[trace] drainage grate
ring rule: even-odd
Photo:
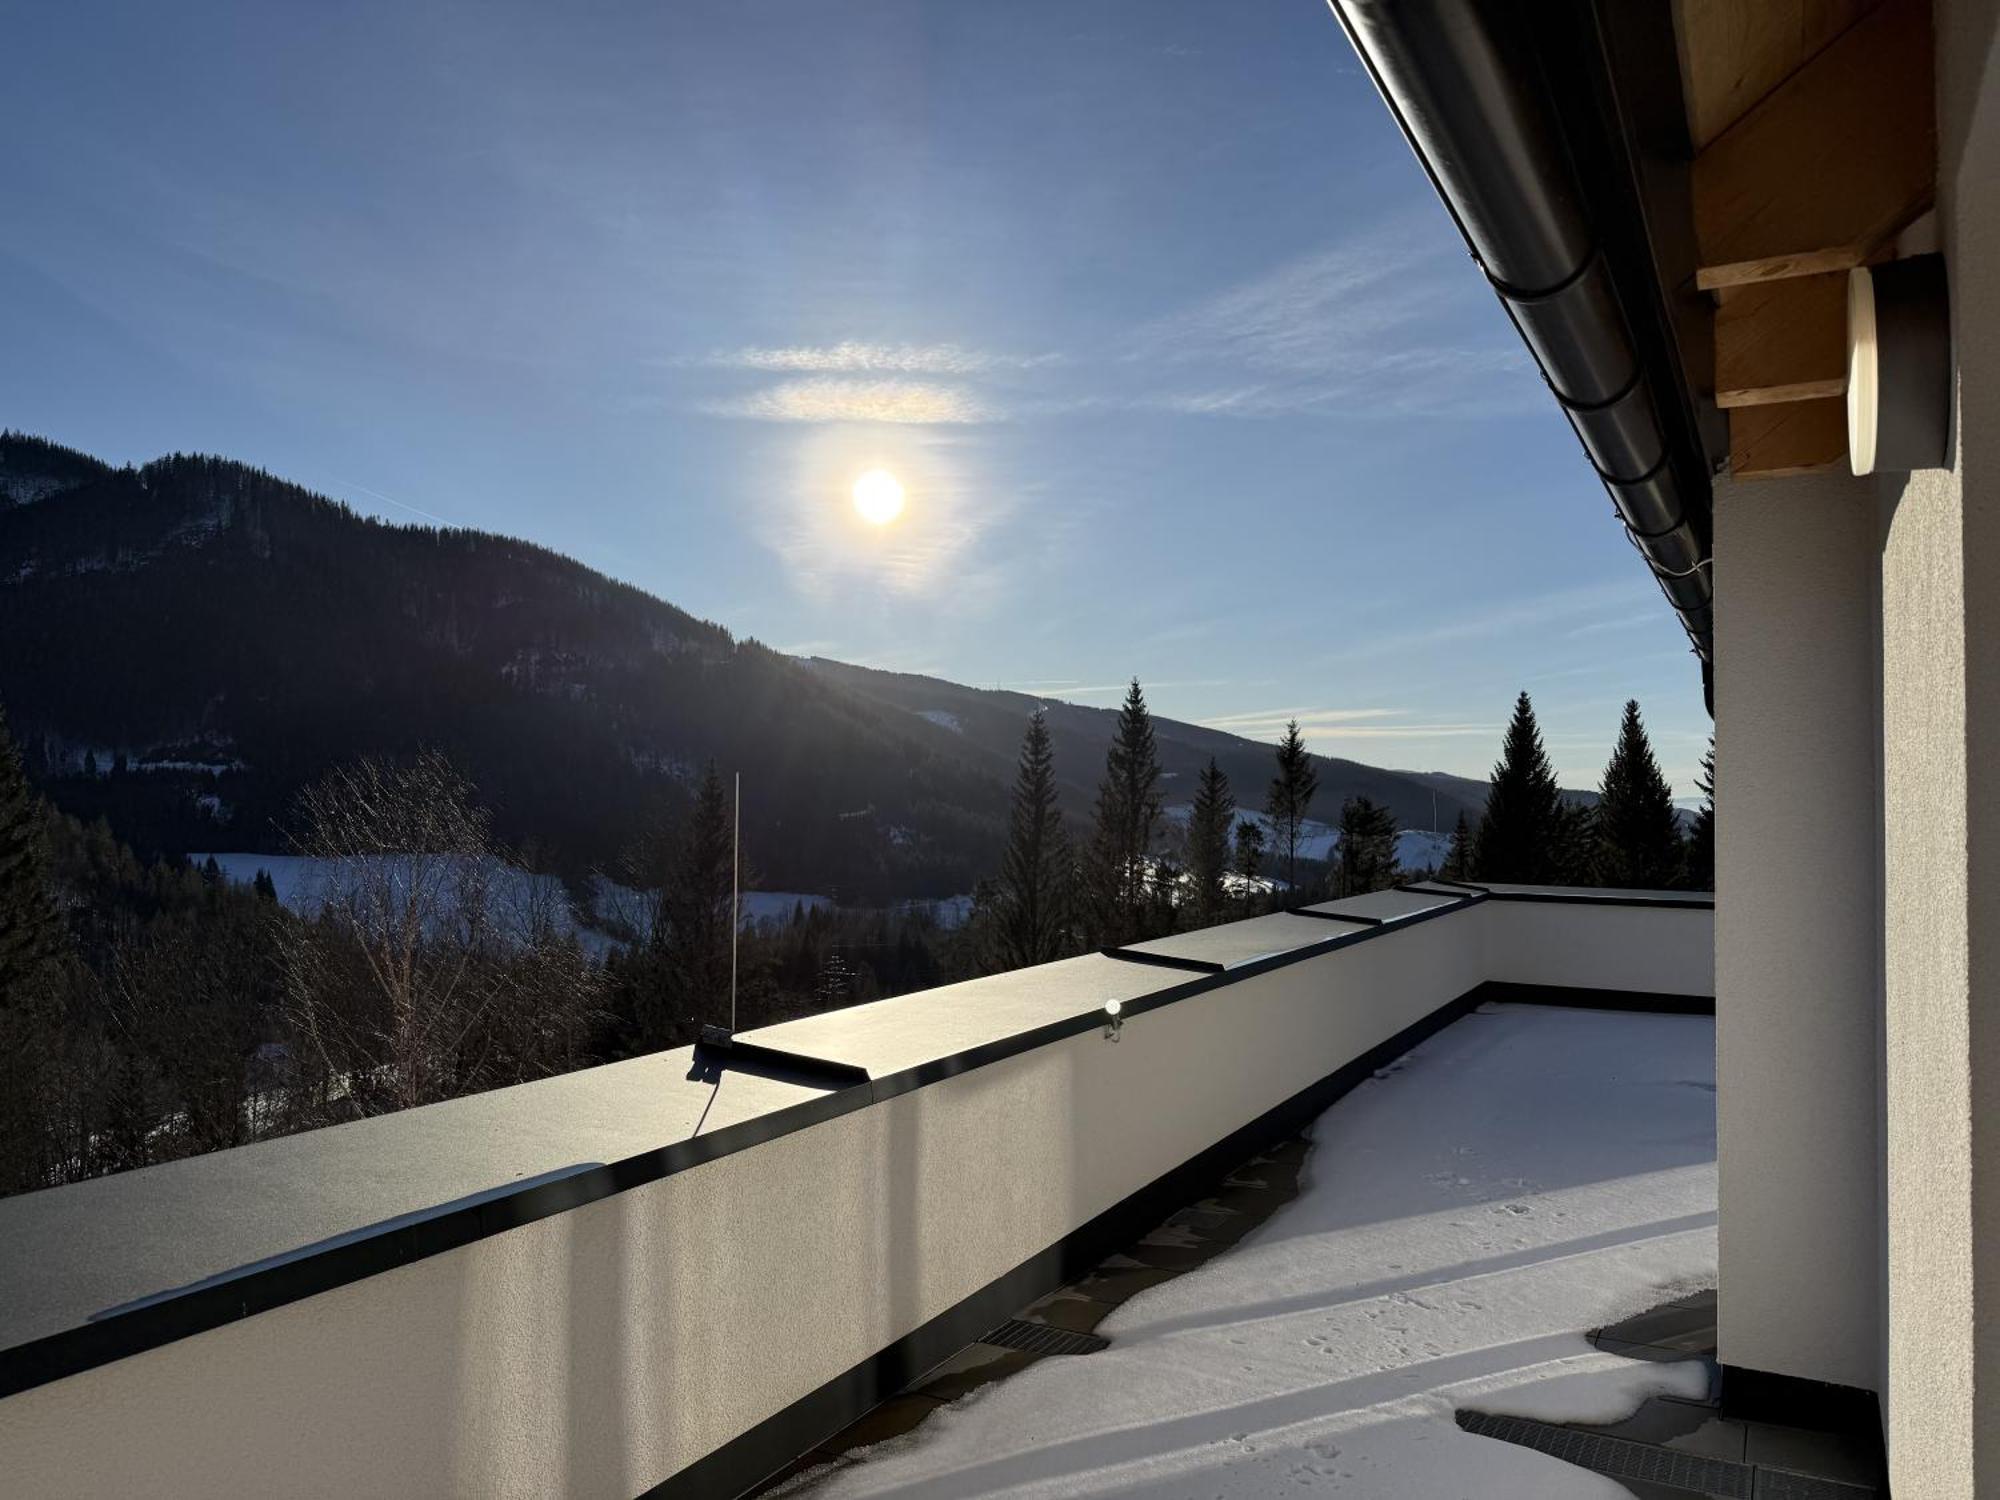
[[[1040,1355],[1078,1355],[1099,1352],[1108,1346],[1109,1340],[1094,1334],[1082,1333],[1020,1319],[1009,1318],[978,1341]]]
[[[1523,1446],[1612,1478],[1641,1480],[1683,1489],[1695,1495],[1727,1497],[1737,1500],[1874,1500],[1877,1490],[1807,1475],[1682,1452],[1655,1445],[1535,1420],[1461,1410],[1456,1413],[1457,1424],[1466,1431]]]
[[[1872,1500],[1881,1493],[1873,1488],[1859,1486],[1759,1465],[1757,1469],[1756,1500]]]
[[[1729,1497],[1733,1500],[1752,1500],[1753,1470],[1747,1464],[1689,1454],[1652,1445],[1540,1421],[1461,1410],[1455,1415],[1459,1426],[1466,1431],[1527,1447],[1589,1470],[1615,1478],[1645,1480],[1678,1487],[1700,1494]]]

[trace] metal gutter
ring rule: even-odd
[[[1609,193],[1579,170],[1579,161],[1602,166],[1603,150],[1573,150],[1565,122],[1579,119],[1574,97],[1615,94],[1608,79],[1552,74],[1540,49],[1536,28],[1552,24],[1540,7],[1496,0],[1328,0],[1333,10],[1571,423],[1630,537],[1686,629],[1708,681],[1713,642],[1710,513],[1707,458],[1688,436],[1680,363],[1643,333],[1619,287],[1657,274],[1654,265],[1620,265],[1635,237],[1608,233],[1601,220],[1631,194]],[[1601,52],[1581,47],[1564,67],[1604,66]],[[1595,26],[1588,6],[1570,12],[1566,21]]]

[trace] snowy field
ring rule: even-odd
[[[1397,864],[1406,872],[1441,866],[1449,851],[1451,836],[1450,830],[1438,833],[1425,829],[1402,829],[1396,835]],[[1337,827],[1309,818],[1302,823],[1298,854],[1303,859],[1324,861],[1332,857],[1338,847],[1339,837]],[[1270,818],[1262,812],[1239,810],[1234,821],[1248,820],[1261,825],[1266,837],[1266,868],[1270,868],[1277,862],[1276,839]],[[1192,811],[1188,804],[1163,807],[1162,816],[1173,827],[1184,829]]]
[[[497,912],[517,919],[531,912],[546,913],[557,929],[574,935],[584,950],[600,958],[618,945],[616,939],[579,915],[560,878],[495,863],[488,874],[490,901]],[[229,881],[250,885],[259,870],[269,871],[280,903],[293,912],[311,916],[325,901],[332,885],[343,873],[343,863],[306,856],[241,852],[192,853],[188,858],[198,867],[211,856]],[[594,878],[594,903],[605,920],[644,934],[650,922],[649,904],[644,894],[599,876]],[[741,925],[788,922],[796,908],[830,907],[832,903],[823,895],[796,892],[756,891],[742,893]]]
[[[1497,1005],[1463,1019],[1341,1100],[1316,1122],[1302,1193],[1233,1251],[1127,1302],[1099,1327],[1112,1347],[1088,1358],[1051,1358],[940,1411],[914,1432],[864,1452],[858,1465],[805,1478],[796,1492],[821,1497],[1114,1496],[1176,1500],[1320,1493],[1380,1500],[1630,1500],[1623,1486],[1526,1449],[1463,1433],[1451,1418],[1458,1406],[1558,1420],[1616,1421],[1653,1394],[1703,1394],[1703,1366],[1633,1362],[1594,1351],[1583,1332],[1713,1284],[1715,1266],[1714,1029],[1710,1019]]]

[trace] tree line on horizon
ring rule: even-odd
[[[684,807],[663,803],[645,814],[615,877],[644,898],[635,920],[599,919],[620,940],[600,959],[584,952],[559,906],[588,895],[505,878],[510,865],[534,863],[499,842],[471,783],[440,754],[350,762],[311,784],[293,813],[292,846],[334,874],[312,912],[288,911],[266,871],[247,887],[230,882],[214,862],[142,861],[109,828],[55,811],[33,792],[0,716],[0,1194],[54,1185],[684,1045],[730,1017],[733,815],[715,763],[702,767]],[[1125,697],[1087,826],[1074,828],[1059,808],[1051,736],[1039,711],[1025,727],[1000,865],[975,891],[969,920],[954,929],[923,908],[809,908],[736,932],[736,1023],[743,1029],[1426,876],[1461,881],[1706,887],[1712,883],[1712,799],[1683,838],[1635,702],[1627,704],[1596,806],[1580,806],[1559,791],[1525,692],[1518,699],[1477,827],[1461,816],[1440,869],[1401,869],[1395,817],[1365,795],[1342,802],[1331,859],[1304,855],[1319,780],[1296,722],[1277,743],[1259,817],[1247,816],[1217,763],[1203,767],[1184,821],[1167,818],[1150,715],[1136,680]],[[1712,792],[1712,747],[1700,786]]]
[[[1403,870],[1397,856],[1397,822],[1389,809],[1363,795],[1349,796],[1339,808],[1336,843],[1325,865],[1301,878],[1301,846],[1318,779],[1295,719],[1277,743],[1261,821],[1239,817],[1236,796],[1213,757],[1201,773],[1184,828],[1166,828],[1150,715],[1136,677],[1123,700],[1087,831],[1074,835],[1058,807],[1053,752],[1044,714],[1037,709],[1024,730],[1001,869],[976,892],[973,924],[978,954],[992,973],[1319,900],[1359,895],[1423,877],[1458,882],[1708,889],[1713,879],[1712,743],[1699,784],[1705,799],[1685,837],[1635,700],[1628,700],[1594,806],[1564,796],[1545,750],[1528,693],[1518,695],[1477,827],[1460,813],[1445,860],[1436,868]]]
[[[0,714],[0,1195],[66,1183],[457,1097],[682,1045],[730,1016],[731,814],[714,762],[705,765],[685,812],[664,796],[636,820],[642,827],[614,873],[644,895],[637,921],[602,918],[624,941],[602,957],[584,951],[569,914],[595,894],[527,873],[537,861],[500,841],[472,783],[440,752],[347,762],[306,787],[288,819],[288,842],[321,874],[305,910],[287,909],[266,869],[247,885],[230,881],[215,860],[141,859],[100,819],[86,823],[36,796]],[[744,1029],[969,976],[955,940],[926,908],[859,910],[800,906],[786,921],[748,926],[739,934],[737,1016]]]

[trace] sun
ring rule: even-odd
[[[885,526],[901,515],[905,502],[904,488],[891,472],[877,467],[864,473],[854,482],[852,494],[855,510],[864,521],[873,526]]]

